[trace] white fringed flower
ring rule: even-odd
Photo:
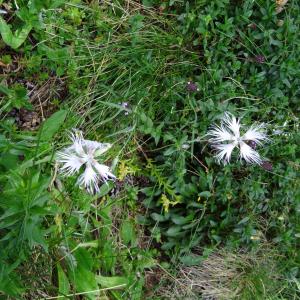
[[[75,130],[74,133],[71,133],[70,137],[72,141],[72,145],[64,149],[57,154],[57,162],[61,164],[60,172],[65,176],[71,176],[78,173],[83,166],[85,168],[83,173],[78,177],[77,184],[81,187],[83,187],[91,194],[99,192],[99,181],[106,182],[110,179],[115,179],[116,177],[110,172],[110,168],[108,166],[101,164],[97,161],[97,157],[107,151],[111,146],[111,144],[105,143],[100,143],[95,141],[85,140],[82,135],[82,132]]]
[[[244,126],[240,124],[240,120],[231,114],[225,113],[224,117],[222,118],[220,126],[214,124],[211,129],[208,131],[207,135],[209,138],[209,142],[216,150],[216,154],[215,156],[218,162],[223,162],[223,164],[229,163],[234,149],[237,148],[239,149],[239,155],[240,159],[244,159],[248,163],[254,163],[261,164],[262,160],[258,152],[254,150],[255,148],[248,145],[251,143],[254,145],[261,145],[269,140],[263,129],[264,125],[263,124],[257,125],[253,125],[241,136],[241,128]]]

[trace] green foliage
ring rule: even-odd
[[[83,1],[29,1],[8,1],[7,13],[0,17],[0,31],[2,38],[0,62],[4,69],[0,84],[1,109],[0,146],[0,292],[13,297],[31,297],[30,291],[36,287],[24,284],[29,276],[22,269],[35,252],[49,254],[52,273],[47,287],[42,287],[42,295],[59,296],[76,295],[90,299],[142,299],[147,280],[145,270],[155,267],[160,256],[157,250],[142,246],[144,233],[174,264],[197,265],[203,260],[190,253],[198,245],[209,249],[215,245],[254,248],[265,240],[274,243],[284,258],[290,257],[283,271],[296,281],[299,271],[295,262],[300,258],[296,248],[299,244],[299,134],[298,104],[299,92],[299,8],[296,1],[289,1],[283,13],[276,13],[275,1],[143,1],[144,8],[139,3]],[[64,143],[65,129],[81,127],[90,139],[113,141],[116,158],[113,163],[121,181],[102,186],[99,195],[93,197],[76,187],[74,178],[61,178],[53,161],[54,153]],[[224,167],[216,164],[204,136],[208,129],[226,110],[244,118],[242,123],[264,122],[273,142],[261,150],[264,157],[268,157],[273,165],[272,172],[259,167],[233,163]],[[36,132],[21,131],[11,112],[22,109],[34,110],[46,114],[46,120]],[[249,269],[245,274],[258,286],[255,278],[268,277],[267,270],[260,275]],[[197,88],[190,88],[187,82],[192,82]],[[58,92],[62,86],[65,92]]]
[[[164,122],[163,132],[159,146],[156,151],[157,139],[147,143],[144,151],[154,151],[155,156],[151,163],[146,166],[153,185],[142,190],[147,199],[143,202],[147,208],[155,212],[150,215],[153,220],[153,233],[164,249],[175,248],[180,256],[199,243],[226,243],[234,246],[257,243],[262,239],[267,238],[279,244],[282,249],[295,255],[296,237],[298,232],[299,180],[296,174],[299,162],[295,148],[299,139],[297,135],[298,126],[296,98],[299,82],[298,77],[292,76],[298,67],[287,72],[285,68],[286,64],[297,65],[298,44],[295,50],[293,41],[297,35],[295,30],[299,27],[298,9],[293,3],[288,9],[288,16],[275,15],[275,7],[266,3],[255,3],[247,1],[234,5],[228,1],[205,2],[195,4],[187,3],[185,7],[178,4],[170,5],[170,9],[178,13],[180,23],[179,27],[183,37],[180,43],[191,50],[199,53],[201,69],[197,66],[192,72],[184,74],[177,82],[187,82],[191,77],[200,89],[190,92],[182,83],[172,87],[173,94],[166,93],[159,99],[160,105],[155,117],[155,122],[149,120],[149,115],[153,121],[153,110],[146,114],[140,113],[143,123],[138,130],[155,138],[151,133]],[[267,128],[274,142],[263,150],[265,156],[271,159],[273,164],[273,171],[268,173],[259,167],[244,166],[238,163],[219,168],[209,156],[213,155],[205,145],[204,135],[209,125],[225,111],[231,111],[237,115],[244,116],[243,122],[251,124],[255,120],[270,122]],[[170,203],[178,203],[168,207],[168,211],[161,209],[162,197],[166,197]],[[279,128],[289,135],[271,135]],[[276,25],[282,17],[284,25]],[[143,124],[148,124],[146,131]]]
[[[16,49],[20,47],[25,41],[28,35],[32,28],[31,24],[26,24],[22,27],[19,29],[17,29],[15,33],[12,32],[10,28],[7,24],[3,19],[4,18],[0,17],[0,31],[3,41],[8,45],[14,49]]]
[[[16,109],[24,108],[31,109],[32,105],[28,102],[28,97],[27,92],[25,88],[19,85],[16,85],[10,89],[3,85],[0,85],[0,93],[4,95],[5,95],[3,102],[5,102],[1,110],[8,112],[9,111],[13,108],[18,108]]]
[[[67,111],[63,110],[61,110],[56,112],[47,119],[41,128],[41,134],[40,132],[41,140],[44,141],[51,141],[54,135],[59,129],[64,122],[67,115]]]

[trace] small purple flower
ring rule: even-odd
[[[255,62],[259,63],[260,64],[264,63],[265,61],[265,57],[261,55],[256,55],[254,58]]]
[[[186,87],[187,91],[190,92],[194,92],[199,91],[199,89],[195,83],[191,81],[188,81]]]
[[[125,110],[124,115],[128,116],[126,115],[130,114],[128,113],[131,112],[129,105],[129,103],[127,102],[123,102],[118,104]]]

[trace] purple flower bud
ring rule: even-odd
[[[188,92],[194,92],[199,91],[198,87],[197,86],[194,82],[188,81],[190,82],[187,82],[186,88]]]
[[[273,166],[272,163],[271,163],[267,161],[263,161],[260,165],[262,168],[268,171],[272,171]]]
[[[261,64],[265,62],[265,57],[261,55],[258,55],[254,57],[255,62],[260,63]]]

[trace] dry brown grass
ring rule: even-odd
[[[272,288],[282,280],[276,266],[276,254],[269,245],[265,245],[256,251],[250,253],[245,251],[231,252],[223,250],[217,250],[204,259],[201,264],[193,266],[181,266],[175,279],[166,276],[164,281],[155,293],[156,299],[170,299],[175,300],[179,299],[192,300],[196,300],[200,299],[207,300],[253,299],[260,299],[254,295],[263,295],[264,299],[269,299],[268,296],[273,292]]]

